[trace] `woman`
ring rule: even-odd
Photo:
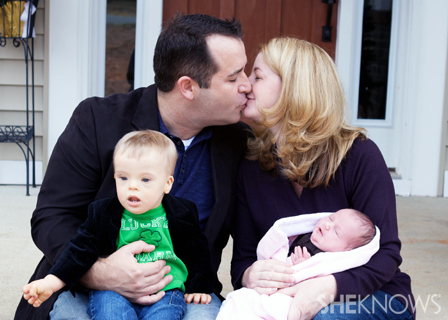
[[[394,187],[388,169],[377,146],[365,136],[363,129],[350,126],[344,118],[346,105],[342,87],[332,59],[318,46],[301,40],[290,38],[276,38],[263,45],[256,59],[249,79],[252,85],[244,115],[258,124],[256,128],[256,138],[248,142],[249,152],[240,169],[238,202],[234,238],[234,249],[232,263],[232,281],[235,289],[242,287],[254,288],[260,293],[270,294],[278,291],[295,297],[289,313],[289,319],[338,319],[337,314],[341,314],[343,319],[358,318],[360,313],[373,319],[412,319],[414,302],[410,286],[410,278],[398,269],[401,262],[400,250],[401,244],[398,236]],[[353,208],[365,213],[381,231],[381,248],[365,266],[323,277],[307,280],[290,287],[292,280],[290,267],[281,262],[268,260],[256,261],[256,248],[259,241],[276,220],[284,217],[317,212],[335,212],[343,208]],[[342,306],[328,305],[333,302],[346,302]]]

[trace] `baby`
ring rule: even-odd
[[[369,217],[359,211],[352,209],[342,209],[318,221],[311,233],[301,234],[292,242],[289,252],[292,264],[295,265],[308,259],[313,255],[322,252],[338,252],[351,250],[362,246],[370,242],[375,237],[375,227]]]
[[[151,262],[163,259],[171,268],[170,274],[174,278],[163,290],[165,294],[162,299],[152,305],[146,306],[131,303],[122,296],[112,291],[90,291],[87,313],[94,319],[121,319],[124,314],[134,313],[141,319],[182,319],[187,303],[192,302],[206,304],[210,302],[214,278],[206,239],[199,226],[197,209],[194,202],[168,195],[173,183],[173,174],[177,158],[177,151],[173,142],[163,134],[155,131],[147,130],[128,133],[116,145],[113,159],[117,197],[95,201],[89,207],[88,218],[78,231],[78,235],[70,241],[68,248],[63,252],[47,276],[43,279],[34,281],[23,287],[24,299],[37,308],[55,292],[63,288],[67,290],[71,289],[100,256],[109,255],[122,246],[140,240],[155,246],[155,251],[138,253],[135,257],[139,263]]]
[[[342,209],[334,213],[327,213],[307,214],[281,219],[276,222],[260,241],[257,248],[257,256],[259,260],[275,259],[293,264],[297,283],[306,279],[338,272],[359,266],[367,262],[370,258],[379,248],[379,238],[376,234],[376,228],[372,222],[365,214],[353,209]],[[278,290],[275,294],[269,295],[260,294],[254,289],[242,288],[228,294],[219,312],[217,320],[273,319],[278,320],[286,319],[292,299],[291,292],[285,293],[285,289]],[[293,239],[291,245],[287,246],[288,240]],[[304,262],[320,252],[312,260]]]

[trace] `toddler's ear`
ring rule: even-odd
[[[165,186],[164,193],[167,194],[169,193],[172,187],[172,185],[174,181],[174,180],[173,176],[170,176],[167,181]]]

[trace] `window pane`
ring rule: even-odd
[[[392,0],[365,0],[364,5],[363,26],[361,60],[359,96],[358,119],[385,119],[386,113],[386,108],[387,88],[391,25],[392,9]]]
[[[127,92],[133,88],[134,70],[134,59],[135,35],[136,13],[136,0],[107,0],[107,7],[106,46],[106,59],[105,96],[115,93],[122,93]]]

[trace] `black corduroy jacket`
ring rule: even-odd
[[[109,255],[116,251],[116,242],[121,225],[122,214],[124,210],[117,198],[113,197],[95,201],[89,207],[89,213],[87,219],[79,229],[76,237],[71,240],[67,248],[61,255],[49,273],[53,274],[66,283],[66,289],[72,289],[96,261],[100,257]],[[168,195],[164,196],[162,203],[165,210],[174,252],[184,263],[188,271],[188,276],[185,285],[186,293],[213,293],[214,277],[206,238],[203,234],[199,225],[197,209],[194,203],[188,200]]]
[[[115,146],[119,139],[131,131],[149,129],[159,131],[159,117],[156,86],[152,85],[146,88],[140,88],[125,94],[114,94],[104,98],[94,97],[83,100],[75,110],[65,130],[58,139],[50,159],[31,221],[31,232],[35,244],[44,254],[30,280],[40,279],[46,276],[72,238],[76,236],[78,229],[87,218],[88,205],[97,200],[116,196],[116,191],[113,166],[113,154]],[[223,249],[226,245],[232,231],[236,201],[236,182],[239,165],[246,152],[246,144],[249,133],[248,126],[243,123],[237,123],[231,125],[211,127],[213,132],[209,142],[215,203],[203,231],[207,239],[215,278],[215,293],[219,296],[222,286],[217,277]],[[58,295],[55,294],[38,308],[34,308],[22,298],[16,311],[15,319],[47,319],[49,314]]]

